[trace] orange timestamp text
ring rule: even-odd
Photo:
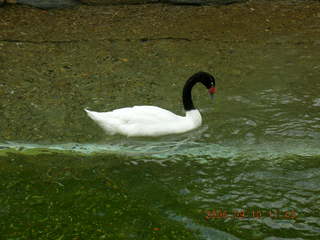
[[[206,212],[205,219],[209,220],[212,219],[218,219],[233,218],[237,219],[246,218],[258,218],[267,217],[281,219],[293,219],[297,218],[298,215],[296,211],[292,210],[286,210],[282,211],[277,209],[264,210],[256,209],[247,209],[235,210],[229,211],[221,209],[214,209],[212,210],[207,210]]]

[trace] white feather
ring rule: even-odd
[[[187,132],[201,126],[202,120],[199,110],[191,110],[186,112],[186,116],[180,116],[159,107],[153,106],[135,106],[133,107],[129,107],[118,109],[108,112],[96,112],[85,109],[89,117],[96,122],[99,126],[103,128],[105,132],[112,135],[119,134],[130,137],[145,136],[157,136]]]

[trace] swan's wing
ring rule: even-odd
[[[110,112],[106,113],[106,116],[114,118],[120,119],[125,122],[132,123],[145,123],[143,122],[149,123],[149,124],[153,122],[155,123],[163,121],[176,121],[182,118],[182,117],[175,114],[165,109],[159,108],[161,107],[151,106],[135,106],[133,107],[123,108],[114,110]]]
[[[135,106],[133,107],[123,108],[114,110],[109,112],[95,112],[86,110],[89,116],[99,124],[107,133],[112,134],[118,133],[129,136],[156,136],[168,134],[184,132],[192,128],[191,122],[185,117],[179,116],[167,110],[154,106]]]

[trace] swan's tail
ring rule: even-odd
[[[103,113],[99,112],[91,111],[85,108],[84,110],[90,118],[96,122],[100,127],[102,127],[107,134],[111,134],[112,135],[119,131],[117,122],[116,120],[109,117],[106,116],[108,115],[105,115],[109,113]]]
[[[91,111],[86,108],[84,110],[87,114],[92,120],[99,120],[97,118],[97,114],[95,114],[96,112]]]
[[[103,114],[103,113],[93,111],[87,110],[89,109],[84,109],[89,117],[93,120],[97,122],[98,123],[102,122],[104,121]]]
[[[95,121],[99,121],[99,114],[98,116],[97,112],[94,112],[89,110],[85,108],[86,109],[84,109],[90,118]]]

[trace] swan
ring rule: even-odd
[[[183,89],[182,97],[184,109],[186,113],[185,116],[179,116],[165,109],[155,106],[135,106],[122,108],[107,112],[97,112],[84,109],[90,118],[96,122],[106,133],[112,135],[117,134],[124,135],[128,137],[142,137],[144,136],[149,137],[183,133],[198,128],[202,123],[202,118],[200,112],[194,106],[191,93],[192,89],[196,83],[200,82],[207,88],[209,93],[212,97],[216,91],[215,84],[215,79],[211,74],[204,72],[199,72],[192,75],[186,82]]]

